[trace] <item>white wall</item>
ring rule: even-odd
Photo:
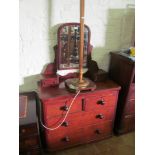
[[[20,91],[24,91],[33,90],[37,88],[36,82],[38,79],[37,75],[41,73],[44,65],[48,63],[53,61],[54,57],[54,53],[52,47],[57,43],[56,34],[57,24],[68,22],[79,22],[79,0],[20,0],[19,6],[20,12],[20,17],[19,15],[20,23],[20,78]],[[131,46],[131,42],[133,37],[134,23],[134,9],[130,9],[134,7],[134,0],[86,0],[85,5],[85,23],[90,27],[92,35],[91,38],[91,42],[94,47],[92,58],[98,62],[99,67],[107,71],[109,64],[109,57],[108,53],[112,50],[116,50],[122,48],[127,48]]]

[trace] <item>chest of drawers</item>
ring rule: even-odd
[[[132,59],[124,55],[122,55],[118,52],[111,52],[111,57],[109,73],[110,78],[116,82],[121,86],[121,90],[119,94],[118,103],[116,114],[115,125],[114,129],[117,134],[121,134],[129,132],[134,130],[135,126],[135,61]]]
[[[41,147],[39,131],[39,127],[37,114],[36,105],[36,93],[34,92],[30,92],[28,93],[20,93],[20,97],[19,95],[20,101],[20,105],[19,107],[21,116],[19,120],[19,154],[22,155],[41,155]],[[24,114],[25,112],[25,116]]]
[[[117,104],[117,99],[120,88],[117,84],[112,81],[108,80],[103,83],[96,83],[97,87],[96,91],[88,92],[81,92],[77,97],[71,108],[67,117],[63,123],[58,129],[51,131],[44,128],[44,135],[46,146],[48,150],[53,151],[70,147],[80,144],[88,143],[92,141],[100,140],[112,136],[113,124],[115,116],[115,112]],[[72,100],[74,98],[75,94],[69,92],[64,88],[63,83],[56,87],[40,88],[39,92],[38,92],[41,105],[42,109],[42,117],[44,125],[49,128],[54,128],[60,124],[65,116],[68,110]]]

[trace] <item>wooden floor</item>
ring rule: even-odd
[[[48,155],[134,155],[135,153],[135,136],[134,132],[126,134],[119,136],[114,136],[111,138],[97,142],[91,143],[92,144],[87,144],[79,146],[64,150],[49,154],[45,154]]]

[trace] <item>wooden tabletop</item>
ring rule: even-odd
[[[59,95],[64,96],[70,95],[73,96],[76,94],[74,93],[70,93],[65,87],[65,85],[63,81],[62,83],[61,83],[57,86],[53,87],[53,86],[51,87],[41,88],[39,84],[39,87],[38,92],[39,98],[44,99],[46,99],[61,96]],[[120,90],[121,88],[120,86],[113,81],[108,79],[109,80],[107,80],[104,82],[99,82],[95,83],[96,85],[96,90],[94,91],[100,91],[100,90],[104,91],[105,89],[105,91],[113,89],[114,90]],[[88,91],[90,92],[81,92],[82,94],[87,93],[92,93],[92,91]]]

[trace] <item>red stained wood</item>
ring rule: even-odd
[[[105,121],[107,122],[88,126],[84,127],[86,128],[81,128],[77,130],[71,131],[67,133],[59,135],[56,136],[58,137],[54,137],[51,135],[47,137],[48,141],[50,141],[49,146],[50,149],[55,150],[65,148],[79,144],[86,143],[90,143],[88,142],[99,140],[112,136],[112,125],[113,125],[112,121]],[[65,141],[66,136],[69,140],[70,141]]]
[[[65,121],[65,125],[64,125],[57,129],[53,131],[51,131],[44,129],[45,138],[47,149],[53,151],[61,149],[80,144],[86,143],[97,140],[103,139],[111,136],[112,134],[113,125],[117,103],[117,99],[120,88],[117,84],[110,80],[100,83],[96,83],[97,87],[96,91],[86,92],[81,92],[75,101],[68,116]],[[63,82],[59,86],[46,88],[40,88],[38,94],[39,92],[39,97],[41,101],[44,121],[44,124],[48,127],[54,128],[60,124],[64,117],[66,113],[63,107],[65,106],[69,107],[70,104],[75,94],[68,92],[63,85]]]
[[[88,126],[88,127],[84,129],[85,139],[87,142],[90,141],[99,139],[103,139],[105,137],[112,135],[113,123],[112,121],[106,121],[106,122],[98,124],[96,124],[92,126]]]
[[[53,75],[54,74],[55,76],[56,72],[56,68],[54,63],[51,63],[47,64],[47,65],[44,70],[42,74],[45,75]]]
[[[46,103],[42,102],[44,103],[43,106],[45,113],[44,113],[45,115],[44,116],[46,119],[57,116],[66,114],[67,111],[65,111],[65,107],[68,108],[69,108],[70,104],[72,100],[72,99],[70,96],[69,98],[59,99],[52,99],[45,102]],[[78,98],[74,103],[70,111],[70,113],[77,112],[77,111],[81,111],[81,106],[80,101],[81,103],[81,98]]]
[[[69,131],[76,128],[80,128],[87,125],[95,124],[104,122],[108,120],[113,120],[114,115],[115,113],[115,109],[114,107],[110,107],[110,108],[103,109],[101,110],[97,110],[89,112],[85,112],[70,114],[65,121],[66,122],[68,123],[68,127],[62,126],[58,129],[52,132],[47,130],[46,132],[49,133],[54,133],[55,135],[55,131],[58,134],[62,132],[71,132]],[[60,123],[63,118],[64,117],[60,116],[58,117],[49,119],[45,121],[45,124],[49,127],[53,127]],[[102,119],[97,116],[99,115],[103,115],[103,117]]]
[[[70,97],[74,97],[75,95],[75,93],[70,93],[70,92],[66,90],[64,82],[62,82],[57,86],[53,87],[49,87],[43,88],[40,86],[39,87],[38,93],[40,98],[45,101],[46,100],[48,100],[52,98],[58,97],[63,98],[70,96]],[[80,94],[81,96],[92,95],[93,95],[94,92],[96,93],[97,91],[97,93],[101,92],[108,93],[110,91],[116,90],[120,90],[121,87],[116,83],[111,80],[106,80],[105,82],[101,82],[95,83],[96,85],[96,90],[94,91],[82,92]]]
[[[53,137],[49,137],[47,138],[48,144],[47,142],[48,149],[54,150],[58,150],[61,149],[75,145],[80,144],[83,142],[83,134],[81,133],[84,133],[80,130],[78,131],[75,133],[75,131],[73,135],[72,133],[59,137],[58,136],[55,140],[55,137],[53,140]],[[66,141],[65,140],[66,136],[67,138],[68,136],[69,140],[68,142]]]

